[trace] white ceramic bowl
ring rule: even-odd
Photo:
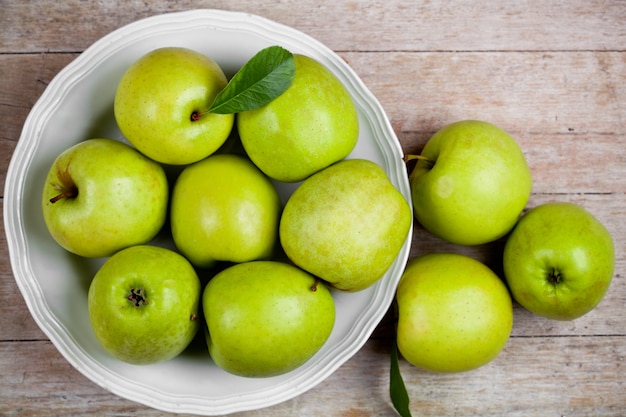
[[[115,360],[105,353],[94,337],[88,319],[86,295],[90,280],[102,261],[83,259],[65,252],[50,238],[43,221],[40,206],[40,196],[46,174],[55,157],[66,148],[89,137],[106,137],[123,139],[114,121],[112,103],[119,78],[131,63],[149,50],[164,46],[184,46],[205,53],[217,60],[230,76],[259,50],[269,45],[280,45],[295,53],[307,54],[327,66],[348,88],[358,108],[361,130],[357,146],[350,157],[366,158],[379,163],[402,194],[410,203],[410,192],[399,143],[381,106],[355,73],[341,58],[316,40],[296,30],[254,15],[216,10],[194,10],[157,16],[138,21],[113,32],[96,42],[54,78],[28,116],[8,171],[4,196],[4,218],[12,267],[17,284],[34,319],[68,362],[93,382],[122,397],[165,411],[206,415],[214,415],[261,408],[293,398],[318,384],[354,355],[365,343],[390,306],[408,256],[411,237],[410,233],[397,259],[385,276],[372,287],[357,293],[334,292],[337,311],[336,325],[328,341],[314,357],[299,369],[278,377],[254,379],[238,377],[223,372],[213,364],[205,347],[192,347],[172,361],[148,366],[134,366]],[[292,190],[284,186],[280,191],[284,199]]]

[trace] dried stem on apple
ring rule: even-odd
[[[206,111],[194,110],[196,111],[193,111],[190,117],[190,120],[193,122],[198,121],[205,115],[210,112]]]
[[[310,288],[310,289],[312,292],[316,292],[317,290],[317,288],[321,281],[321,279],[317,278],[316,278],[314,282]]]
[[[63,170],[57,167],[57,175],[61,183],[62,184],[54,184],[53,187],[61,193],[50,199],[50,203],[54,203],[62,199],[69,198],[75,198],[78,194],[78,189],[74,183],[69,172],[69,161]]]
[[[427,157],[420,155],[410,154],[406,154],[405,156],[404,154],[403,160],[405,163],[410,161],[413,160],[423,160],[433,163],[435,162],[431,159]]]
[[[74,187],[50,199],[50,203],[54,203],[62,199],[67,198],[71,198],[76,197],[77,193],[77,189]]]
[[[422,155],[410,154],[406,154],[403,156],[403,160],[406,164],[407,162],[416,160],[419,161],[424,161],[427,163],[428,169],[432,169],[436,161]],[[411,167],[407,169],[411,170]],[[413,173],[412,171],[411,174]]]
[[[135,307],[140,307],[146,304],[147,300],[145,296],[145,291],[141,288],[131,288],[128,297],[127,295],[127,300],[134,304]]]

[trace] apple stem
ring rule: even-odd
[[[317,288],[321,281],[319,278],[316,278],[314,282],[310,288],[310,289],[312,292],[316,292],[317,290]]]
[[[193,312],[190,316],[190,321],[196,321],[198,320],[198,316],[195,314]]]
[[[434,162],[434,161],[427,157],[420,155],[410,154],[406,154],[405,156],[404,154],[403,160],[404,162],[408,162],[412,160],[422,160],[430,162]]]
[[[208,111],[200,111],[197,110],[193,111],[190,117],[190,119],[192,122],[199,121],[202,117],[208,113]]]
[[[49,201],[53,204],[58,201],[65,198],[71,198],[76,197],[77,193],[77,191],[74,187],[50,199]]]

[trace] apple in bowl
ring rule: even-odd
[[[206,55],[188,48],[174,47],[162,47],[149,52],[138,59],[126,70],[117,87],[114,103],[114,111],[116,122],[127,140],[141,152],[155,161],[173,165],[182,165],[196,162],[215,152],[226,140],[230,134],[234,123],[234,115],[210,113],[208,109],[217,95],[229,82],[218,63]]]
[[[117,252],[102,265],[91,282],[88,293],[88,311],[91,325],[97,339],[107,352],[118,359],[128,363],[145,365],[166,361],[178,355],[190,344],[200,327],[200,311],[201,283],[192,265],[181,255],[167,248],[147,245],[137,245]]]
[[[41,201],[44,220],[48,230],[57,243],[68,251],[84,257],[107,257],[126,247],[147,243],[157,235],[166,220],[169,188],[165,172],[161,165],[149,159],[128,145],[112,139],[94,138],[76,144],[58,155],[49,170],[42,193]]]

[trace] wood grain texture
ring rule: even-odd
[[[447,2],[437,1],[353,1],[316,0],[288,1],[259,2],[240,0],[183,0],[175,2],[137,0],[100,2],[69,0],[52,6],[41,0],[5,1],[0,18],[0,26],[5,28],[0,44],[0,52],[53,52],[82,51],[95,40],[122,25],[156,14],[200,8],[221,9],[257,14],[298,29],[318,39],[336,51],[539,51],[622,50],[626,39],[626,5],[620,1],[598,0],[572,2],[532,0],[521,2],[478,2],[463,0]]]
[[[570,201],[583,205],[606,225],[614,237],[617,255],[614,279],[604,301],[590,314],[569,323],[542,319],[515,305],[513,334],[503,353],[489,365],[469,373],[444,375],[424,372],[400,361],[415,416],[620,416],[626,415],[626,282],[626,55],[626,2],[617,0],[562,1],[548,0],[477,2],[468,0],[376,1],[282,0],[267,3],[248,0],[212,1],[92,1],[70,0],[63,2],[0,0],[0,188],[3,193],[9,163],[28,113],[55,75],[100,37],[132,21],[161,13],[198,8],[226,9],[261,15],[301,30],[329,46],[351,65],[384,107],[405,153],[419,152],[431,135],[445,124],[462,119],[474,118],[493,122],[508,131],[521,145],[533,173],[534,185],[528,208],[550,201]],[[83,376],[63,358],[34,322],[12,276],[3,219],[0,237],[0,416],[121,416],[162,417],[170,415],[112,395]],[[301,396],[269,408],[233,415],[237,417],[280,416],[378,417],[395,415],[387,394],[389,357],[394,328],[392,308],[363,348],[329,378]],[[454,246],[430,235],[416,223],[410,258],[434,251],[453,251],[476,257],[500,273],[503,240],[476,247]]]
[[[623,377],[626,353],[623,337],[616,336],[586,337],[565,337],[542,337],[512,338],[501,355],[485,367],[468,373],[444,375],[423,372],[402,361],[401,369],[411,400],[411,408],[416,416],[549,416],[624,415],[623,393],[626,385]],[[11,392],[11,402],[0,402],[0,412],[4,416],[82,416],[87,412],[94,415],[137,416],[166,416],[170,414],[149,409],[109,394],[71,368],[48,341],[0,343],[0,360],[3,364],[3,377],[0,381],[0,393]],[[394,415],[387,393],[390,344],[388,339],[372,339],[364,348],[329,378],[301,396],[273,407],[232,415],[236,417],[279,416],[377,417]],[[33,368],[32,362],[41,364]]]

